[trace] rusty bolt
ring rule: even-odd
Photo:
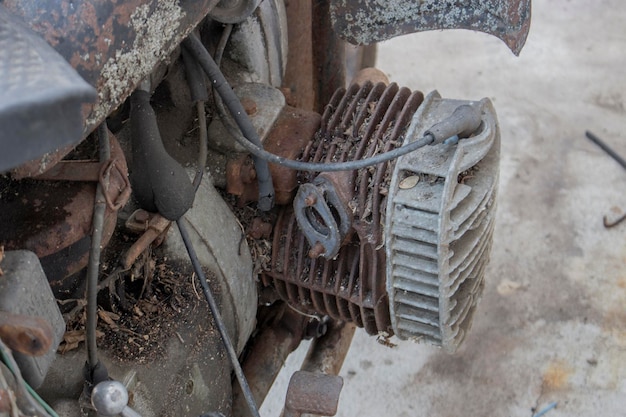
[[[308,256],[312,259],[313,259],[317,258],[326,252],[326,250],[323,244],[319,242],[318,242],[314,245],[315,246],[309,250]]]
[[[256,172],[256,171],[253,165],[246,165],[248,164],[241,166],[240,175],[241,181],[245,184],[249,184],[253,182],[256,178],[257,177]]]
[[[253,115],[257,113],[257,105],[255,101],[250,98],[246,97],[244,97],[241,101],[241,103],[245,111],[248,115]]]
[[[310,207],[314,205],[317,201],[317,197],[313,194],[309,194],[304,200],[306,206]]]
[[[140,209],[135,212],[135,221],[142,223],[147,221],[150,220],[150,213],[147,212],[147,211]]]
[[[262,219],[258,217],[253,219],[250,229],[249,233],[251,237],[255,239],[259,239],[264,238],[266,239],[270,237],[272,230],[272,225],[269,223],[262,220]]]

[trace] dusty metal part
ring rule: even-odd
[[[388,259],[386,272],[391,316],[394,332],[399,338],[423,340],[442,347],[451,354],[457,349],[471,327],[473,316],[484,287],[484,277],[493,238],[499,166],[499,129],[493,107],[488,99],[475,102],[443,99],[434,91],[426,99],[414,117],[404,143],[409,143],[420,139],[435,125],[469,104],[480,112],[482,121],[479,128],[466,139],[462,139],[455,145],[442,144],[426,147],[398,159],[390,182],[385,221],[385,246]]]
[[[248,233],[252,238],[257,239],[268,239],[271,237],[271,233],[273,229],[272,224],[263,220],[263,219],[257,217],[253,219],[253,220],[249,230],[248,229]]]
[[[349,350],[353,336],[356,330],[356,326],[352,323],[334,321],[330,321],[325,335],[313,341],[301,366],[301,370],[311,372],[316,372],[331,375],[338,375]]]
[[[257,404],[262,404],[274,381],[283,367],[288,355],[295,350],[303,339],[306,325],[310,319],[289,308],[283,303],[277,303],[259,310],[259,333],[253,337],[247,347],[247,352],[243,361],[242,367]],[[233,415],[238,416],[246,415],[247,407],[240,388],[234,383],[233,392]]]
[[[284,417],[299,417],[304,413],[311,413],[324,416],[333,416],[336,414],[341,390],[343,386],[343,378],[333,375],[329,375],[314,373],[303,371],[297,371],[292,376],[290,380],[286,396],[284,412]]]
[[[64,286],[60,281],[82,269],[87,263],[96,185],[95,181],[101,181],[107,202],[103,232],[103,247],[107,244],[114,231],[117,217],[117,210],[126,203],[130,195],[130,189],[127,176],[128,172],[124,155],[117,140],[110,133],[111,151],[111,160],[102,165],[89,161],[63,161],[40,178],[12,181],[5,176],[0,191],[3,197],[0,202],[5,219],[0,225],[0,235],[6,248],[11,250],[26,249],[33,251],[40,257],[48,278],[57,285]]]
[[[142,253],[157,239],[167,233],[172,222],[157,213],[150,213],[143,211],[143,213],[148,213],[148,217],[144,221],[146,227],[144,232],[138,240],[127,250],[122,259],[121,266],[124,270],[129,270],[141,253]],[[135,214],[136,223],[140,223],[135,211]],[[142,214],[139,214],[139,218],[142,219]]]
[[[250,111],[250,119],[262,142],[265,140],[275,122],[279,116],[285,105],[285,99],[280,90],[265,84],[253,83],[245,83],[234,88],[234,92],[240,100],[246,112]],[[234,135],[243,136],[229,112],[225,112],[222,118],[217,118],[212,121],[208,129],[208,134],[211,139],[210,146],[226,154],[245,152],[245,148],[238,144],[233,137]]]
[[[289,106],[285,106],[268,133],[263,143],[265,150],[290,159],[295,159],[299,157],[306,145],[312,139],[320,124],[320,117],[317,113],[294,108]],[[251,201],[255,201],[258,197],[258,183],[254,180],[256,176],[252,162],[249,157],[244,155],[227,163],[227,191],[231,194],[238,196],[241,205]],[[298,184],[296,172],[280,165],[272,164],[270,168],[275,191],[275,201],[279,206],[291,203]]]
[[[320,124],[321,116],[317,113],[286,106],[277,120],[264,143],[264,148],[268,151],[290,159],[295,159],[300,156],[306,145],[313,137]],[[270,169],[276,194],[276,203],[283,205],[291,202],[295,193],[298,184],[295,171],[279,165],[271,164]]]
[[[253,12],[262,0],[221,0],[210,12],[210,17],[222,23],[229,24],[233,24],[240,23],[247,19]]]
[[[347,175],[320,175],[313,182],[300,185],[298,192],[293,202],[294,210],[299,226],[313,249],[309,252],[311,257],[323,256],[328,259],[336,256],[351,227],[353,219],[353,213],[348,204],[354,196],[353,191],[354,187],[350,178],[339,184],[335,183],[334,179],[342,179],[352,175],[348,173]],[[324,250],[320,252],[320,245]]]
[[[66,156],[74,147],[74,145],[70,145],[68,146],[62,147],[55,151],[46,153],[42,156],[33,160],[27,162],[13,169],[11,172],[12,177],[16,179],[20,179],[32,177],[45,173],[49,169],[54,166]]]
[[[125,205],[130,197],[131,189],[128,177],[128,170],[124,154],[119,143],[112,133],[109,132],[111,158],[103,163],[89,160],[77,160],[61,161],[48,170],[35,178],[38,180],[61,181],[100,182],[104,195],[109,210],[116,211]]]
[[[329,11],[329,0],[320,1],[300,0],[287,2],[286,7],[288,22],[289,53],[283,86],[289,91],[290,104],[299,108],[322,112],[324,104],[328,103],[335,90],[345,86],[346,77],[345,72],[345,42],[339,38],[331,26]]]
[[[345,56],[345,41],[339,38],[331,23],[331,17],[330,8],[332,0],[315,0],[312,5],[313,10],[312,14],[313,68],[313,86],[315,93],[315,100],[313,109],[322,112],[324,107],[330,100],[337,89],[342,88],[346,85]]]
[[[57,304],[39,260],[33,252],[25,251],[7,251],[2,266],[5,272],[0,281],[0,310],[12,314],[30,317],[42,317],[51,327],[51,332],[47,332],[46,326],[36,321],[27,320],[15,323],[14,330],[20,331],[20,326],[25,325],[26,338],[15,340],[21,346],[26,348],[26,354],[16,351],[12,354],[19,365],[25,379],[36,388],[40,386],[47,372],[55,358],[55,352],[61,341],[65,330],[65,323]],[[33,357],[30,352],[42,353],[44,347],[47,347],[43,355]],[[31,335],[41,343],[30,345]],[[10,333],[15,336],[15,331]]]
[[[391,332],[387,297],[385,289],[385,254],[382,249],[383,237],[382,222],[390,171],[394,167],[392,162],[350,173],[352,178],[345,179],[344,174],[324,174],[323,178],[331,178],[337,189],[343,189],[336,184],[354,184],[338,194],[345,200],[341,204],[349,209],[353,218],[337,255],[328,259],[307,256],[312,248],[312,255],[322,255],[321,249],[316,250],[317,245],[312,247],[304,233],[300,229],[294,212],[288,208],[281,212],[274,228],[272,263],[269,271],[263,275],[263,282],[274,287],[282,299],[287,300],[300,310],[328,315],[334,319],[351,322],[365,328],[368,333]],[[421,92],[411,92],[394,84],[388,86],[367,82],[362,86],[352,85],[346,90],[338,90],[324,112],[320,129],[304,152],[302,160],[314,162],[337,162],[367,157],[400,146],[404,132],[410,119],[424,98]],[[300,181],[304,183],[316,180],[311,174],[301,174]]]
[[[84,81],[68,63],[48,44],[39,36],[24,25],[20,18],[10,13],[0,3],[0,126],[0,141],[3,145],[3,151],[0,155],[0,172],[5,172],[41,155],[78,143],[82,136],[82,104],[95,101],[96,90]]]
[[[352,179],[346,181],[343,175],[325,174],[327,178],[333,178],[335,184],[354,184],[353,191],[344,190],[341,195],[351,199],[343,204],[349,207],[354,218],[341,248],[334,258],[310,258],[311,245],[299,226],[292,209],[284,209],[275,223],[271,270],[263,275],[263,282],[274,287],[282,299],[307,312],[317,312],[342,321],[354,322],[372,334],[391,331],[388,304],[385,288],[385,255],[382,249],[383,238],[381,223],[383,218],[388,172],[393,163],[385,163],[374,169],[364,169],[351,173]],[[322,117],[322,126],[305,150],[301,160],[334,162],[362,158],[400,146],[407,123],[423,99],[422,92],[413,93],[394,84],[387,86],[368,82],[361,86],[355,85],[337,91]],[[302,173],[301,182],[314,181],[312,175]]]
[[[180,2],[176,0],[132,0],[121,2],[106,0],[71,0],[51,1],[23,0],[5,0],[3,4],[9,12],[19,17],[33,30],[40,35],[75,68],[85,81],[97,88],[98,98],[96,103],[83,105],[84,128],[83,137],[87,136],[111,111],[119,106],[141,80],[147,77],[160,63],[168,61],[172,53],[180,43],[214,6],[218,0],[191,0]],[[49,155],[37,162],[32,162],[30,172],[41,173],[48,163]]]
[[[343,38],[354,44],[371,44],[405,34],[423,31],[449,29],[468,29],[488,33],[501,39],[511,50],[517,56],[524,45],[530,27],[531,11],[531,0],[474,0],[463,2],[452,0],[396,0],[384,2],[375,2],[360,0],[331,0],[330,13],[334,30]]]
[[[28,180],[23,180],[18,184],[14,184],[11,188],[16,198],[10,198],[11,192],[5,191],[2,206],[5,219],[2,223],[2,237],[4,246],[9,250],[24,249],[32,250],[40,257],[49,256],[75,243],[89,234],[95,189],[95,184],[85,183],[64,183],[60,182],[50,183]]]
[[[0,311],[0,337],[5,344],[12,350],[31,356],[40,356],[46,354],[49,350],[53,343],[54,337],[52,328],[48,322],[42,318],[28,315],[11,313],[4,311]]]
[[[314,70],[313,63],[312,0],[286,1],[286,8],[288,28],[288,36],[289,44],[287,65],[283,82],[283,86],[288,92],[289,104],[295,107],[307,110],[315,110],[315,90],[313,86],[313,78]]]
[[[253,81],[275,87],[281,87],[287,61],[287,23],[284,0],[266,0],[259,3],[253,14],[247,19],[234,27],[224,54],[227,59],[239,66],[232,74],[238,81],[245,82]],[[250,2],[250,0],[240,0],[244,2]]]

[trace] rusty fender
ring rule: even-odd
[[[514,54],[518,55],[524,45],[529,30],[531,14],[531,0],[469,0],[461,2],[457,0],[399,0],[379,1],[357,0],[332,0],[329,8],[334,29],[341,37],[354,44],[370,44],[406,34],[431,30],[452,29],[468,29],[487,33],[499,38],[511,49]]]

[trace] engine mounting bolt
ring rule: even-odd
[[[304,200],[306,206],[310,207],[314,205],[317,201],[317,197],[313,194],[309,194]]]
[[[326,250],[323,244],[319,242],[318,242],[313,246],[315,247],[311,248],[308,254],[311,259],[313,259],[317,258],[326,252]]]
[[[140,209],[135,212],[135,220],[142,223],[147,221],[150,220],[150,214],[146,211],[142,209]]]

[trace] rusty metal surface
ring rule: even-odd
[[[180,43],[214,6],[218,0],[130,0],[126,1],[104,0],[4,0],[3,5],[11,13],[19,17],[33,30],[40,35],[71,64],[86,81],[97,89],[98,95],[96,103],[83,105],[84,128],[83,137],[87,136],[109,113],[120,105],[140,81],[150,74],[159,64],[169,61],[171,54]],[[28,171],[34,173],[44,172],[44,167],[49,166],[51,157],[60,160],[70,149],[66,150],[58,155],[50,154],[29,164]]]
[[[328,325],[327,333],[323,336],[313,341],[309,349],[301,367],[302,371],[317,372],[332,375],[338,375],[349,350],[356,328],[354,323],[331,321]]]
[[[33,177],[44,173],[48,170],[53,167],[67,155],[74,147],[74,145],[70,145],[61,148],[53,152],[50,152],[45,154],[39,158],[29,161],[13,169],[11,172],[12,178],[19,179]]]
[[[449,29],[468,29],[487,33],[500,38],[517,56],[524,45],[529,30],[531,15],[531,0],[473,0],[462,2],[454,0],[395,0],[383,2],[379,1],[351,0],[331,0],[330,13],[335,31],[345,39],[354,44],[371,44],[405,34],[423,31]]]
[[[292,376],[290,380],[286,396],[284,413],[284,417],[299,417],[304,413],[312,413],[325,416],[334,416],[336,413],[340,395],[343,384],[343,378],[333,375],[328,375],[303,371],[297,371]]]
[[[265,150],[279,155],[289,159],[295,159],[300,156],[307,143],[311,141],[320,124],[320,115],[314,112],[299,109],[289,106],[285,106],[267,136],[263,143]],[[226,172],[228,192],[239,197],[239,203],[244,204],[258,199],[258,184],[255,171],[251,159],[247,156],[242,156],[228,162]],[[283,205],[291,203],[298,183],[295,171],[280,165],[270,164],[270,172],[274,184],[276,204]]]
[[[308,256],[312,246],[299,228],[293,210],[287,208],[281,212],[275,226],[271,270],[262,276],[264,283],[274,287],[282,299],[307,312],[325,314],[335,319],[355,323],[371,334],[382,332],[391,333],[387,295],[385,288],[386,255],[382,249],[383,235],[381,223],[393,161],[378,166],[351,172],[352,178],[347,180],[339,174],[324,174],[326,178],[334,178],[335,184],[352,184],[353,193],[344,189],[345,206],[352,210],[353,220],[342,247],[336,257],[328,259]],[[353,84],[346,90],[338,90],[324,113],[320,130],[304,152],[302,160],[336,162],[368,157],[401,145],[402,137],[410,119],[423,99],[422,92],[411,92],[394,84],[389,85],[367,82],[360,86]],[[304,173],[298,178],[302,183],[314,181],[315,176]]]
[[[258,328],[262,330],[251,340],[247,347],[247,352],[242,364],[242,368],[257,404],[261,404],[269,391],[275,379],[282,368],[288,355],[297,348],[304,337],[307,323],[310,319],[289,308],[283,303],[278,303],[272,306],[259,310],[258,319],[259,323]],[[248,408],[238,383],[233,385],[233,416],[247,416]]]
[[[289,47],[287,65],[283,85],[287,91],[288,102],[296,107],[308,110],[323,111],[323,106],[327,103],[336,89],[345,86],[345,42],[337,36],[331,25],[329,10],[330,0],[301,0],[286,1]]]
[[[51,325],[43,318],[0,311],[0,337],[5,344],[12,350],[31,356],[40,356],[47,353],[52,345],[54,336]]]
[[[339,38],[331,23],[331,14],[330,10],[331,0],[316,0],[312,2],[313,60],[313,87],[316,93],[315,95],[314,110],[323,111],[324,106],[328,103],[337,89],[342,88],[346,85],[346,58],[345,51],[346,45],[344,40]]]
[[[89,248],[88,242],[90,234],[97,180],[103,183],[107,202],[103,232],[103,247],[107,244],[114,231],[118,209],[126,203],[130,195],[130,189],[127,178],[128,172],[124,155],[118,142],[110,133],[111,159],[104,164],[96,164],[92,161],[64,161],[59,163],[57,168],[37,178],[13,181],[4,176],[0,185],[0,209],[5,220],[0,225],[1,244],[8,250],[27,249],[32,251],[41,259],[47,274],[52,281],[69,276],[83,268],[87,264]]]
[[[313,59],[312,0],[290,0],[285,2],[288,27],[288,40],[289,44],[287,65],[283,81],[283,85],[288,92],[287,97],[289,104],[302,109],[315,110],[315,90],[313,86],[314,72]]]

